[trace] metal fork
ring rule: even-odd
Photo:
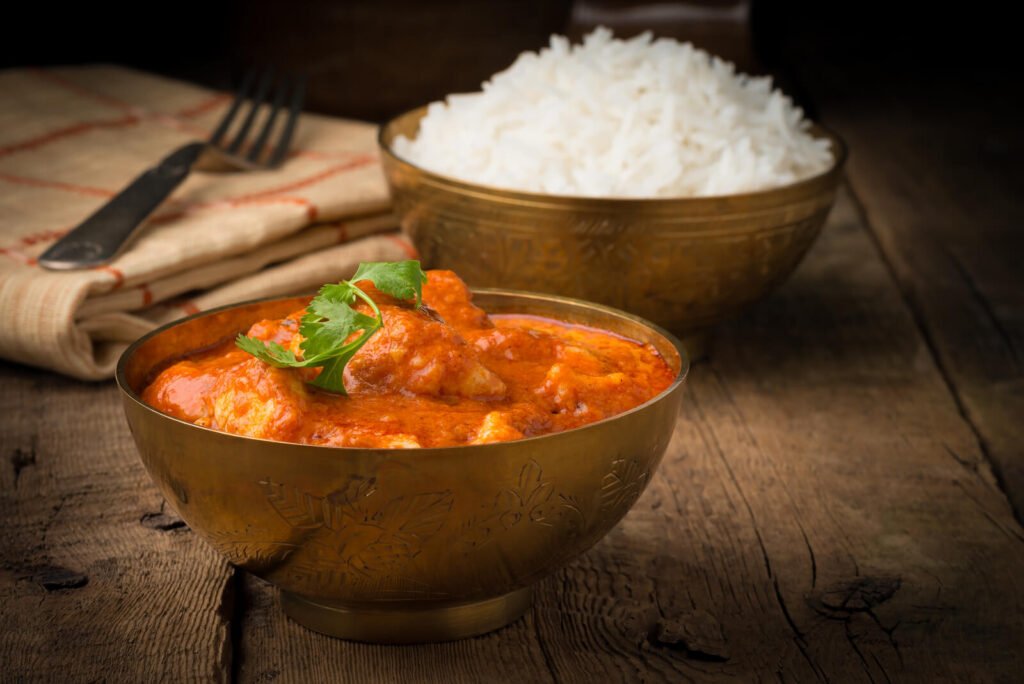
[[[280,165],[287,155],[304,98],[305,85],[302,80],[281,79],[275,89],[273,72],[249,71],[245,76],[230,107],[208,140],[190,143],[174,151],[155,166],[144,172],[92,215],[45,251],[38,260],[39,265],[51,270],[77,270],[102,265],[113,259],[151,214],[195,168],[206,171],[245,171],[274,168]],[[245,144],[260,109],[274,90],[269,111],[259,132],[251,144]],[[279,113],[287,101],[287,118],[276,137],[276,144],[268,145]],[[228,133],[240,112],[247,104],[249,108],[236,133],[227,141]]]

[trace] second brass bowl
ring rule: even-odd
[[[488,312],[534,314],[604,329],[653,345],[677,374],[673,384],[650,401],[621,414],[574,430],[510,442],[441,448],[405,449],[337,448],[270,441],[211,430],[169,416],[143,403],[140,394],[151,375],[182,354],[230,339],[259,319],[285,316],[306,304],[309,298],[281,299],[224,307],[170,324],[140,339],[122,354],[116,373],[129,425],[144,464],[166,499],[192,529],[231,562],[280,587],[285,611],[304,626],[335,636],[364,641],[394,643],[441,641],[479,634],[507,624],[529,608],[534,584],[592,546],[624,516],[650,481],[674,432],[688,363],[677,339],[640,319],[605,307],[558,297],[498,291],[477,292],[474,301]]]
[[[692,358],[702,355],[707,329],[766,295],[789,275],[815,240],[834,201],[847,153],[839,137],[819,127],[813,133],[831,140],[835,162],[824,174],[777,189],[716,197],[647,199],[570,197],[513,191],[465,182],[423,169],[397,156],[392,144],[399,135],[415,138],[425,107],[398,116],[382,127],[379,137],[383,164],[403,230],[412,238],[426,267],[455,270],[470,286],[522,289],[547,292],[603,303],[644,317],[682,336]]]

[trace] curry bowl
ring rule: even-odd
[[[379,138],[383,165],[403,231],[411,237],[426,267],[456,270],[470,286],[528,289],[594,301],[631,312],[660,325],[682,337],[692,359],[703,354],[709,328],[767,295],[793,271],[817,236],[835,199],[847,148],[837,136],[818,126],[811,130],[817,136],[831,140],[835,162],[826,172],[796,183],[765,191],[712,197],[649,199],[570,197],[513,191],[456,180],[410,163],[396,154],[391,143],[400,135],[415,137],[426,106],[395,117],[381,128]]]
[[[680,342],[669,333],[637,317],[610,308],[557,296],[479,289],[473,301],[488,312],[538,315],[602,329],[653,345],[676,375],[671,385],[654,398],[624,413],[572,430],[508,442],[438,448],[378,449],[331,447],[271,441],[211,430],[161,413],[140,399],[144,386],[159,371],[188,352],[209,347],[230,338],[262,318],[282,317],[308,303],[309,297],[265,300],[211,310],[165,326],[136,341],[121,357],[116,374],[130,428],[144,465],[164,496],[190,527],[232,563],[281,588],[284,612],[308,628],[343,638],[386,643],[441,641],[479,634],[505,625],[529,609],[534,584],[595,544],[625,515],[647,485],[668,446],[679,409],[688,362]]]

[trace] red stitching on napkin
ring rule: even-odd
[[[81,96],[94,101],[126,112],[135,117],[140,118],[144,117],[168,127],[202,137],[206,137],[210,133],[206,129],[178,119],[173,115],[152,111],[85,87],[74,81],[48,70],[40,69],[33,69],[29,71],[38,77],[49,81]],[[209,98],[199,104],[204,107],[213,107]],[[191,116],[186,108],[184,118]],[[230,96],[223,94],[218,94],[222,99]]]
[[[67,234],[69,230],[46,230],[25,236],[20,239],[21,244],[28,246],[32,246],[41,243],[46,243],[57,240]]]
[[[138,116],[130,115],[116,119],[85,122],[78,123],[40,135],[34,138],[0,147],[0,158],[17,152],[34,149],[59,139],[71,137],[97,129],[125,127],[137,124],[140,120]]]
[[[0,248],[0,253],[13,258],[17,261],[31,265],[36,264],[36,259],[29,257],[18,248],[21,246],[31,247],[39,244],[52,242],[67,234],[68,230],[45,230],[39,232],[27,235],[20,238],[18,244]]]
[[[212,130],[179,120],[183,118],[193,118],[217,107],[217,105],[231,99],[233,95],[225,93],[219,93],[206,99],[195,105],[171,114],[152,111],[140,106],[134,105],[86,87],[65,77],[44,69],[38,68],[28,70],[38,77],[49,81],[87,98],[129,113],[136,117],[144,117],[178,130],[187,131],[205,138]],[[294,149],[289,153],[288,158],[298,157],[319,160],[349,159],[353,153],[336,153],[299,149]],[[375,160],[380,157],[374,152],[371,156]],[[363,154],[356,157],[367,156]]]
[[[177,306],[188,314],[190,315],[201,312],[201,310],[195,303],[190,300],[184,299],[177,303]]]
[[[36,148],[56,140],[81,134],[99,128],[115,128],[131,126],[140,123],[144,117],[169,127],[205,138],[211,132],[206,128],[179,119],[196,117],[215,108],[231,98],[226,93],[206,98],[197,104],[170,115],[151,111],[86,89],[64,78],[42,70],[32,70],[36,75],[55,82],[77,94],[130,113],[126,116],[117,119],[86,122],[80,122],[51,131],[25,141],[0,147],[0,158],[15,152]]]
[[[87,88],[67,78],[49,70],[37,68],[27,70],[38,77],[51,82],[86,98],[133,114],[139,109],[128,103],[96,91]]]
[[[0,157],[22,151],[35,149],[55,140],[77,135],[99,128],[112,128],[136,125],[145,119],[181,130],[198,132],[205,136],[208,132],[201,127],[180,120],[176,117],[191,118],[212,110],[230,99],[231,95],[220,92],[172,115],[148,110],[86,87],[69,78],[45,69],[36,68],[28,71],[39,79],[48,81],[83,97],[127,113],[121,118],[77,123],[63,127],[21,142],[0,147]],[[328,161],[344,160],[304,178],[260,191],[213,202],[197,203],[153,217],[150,221],[156,223],[172,220],[197,209],[232,207],[253,203],[272,203],[293,204],[305,207],[307,218],[311,223],[318,218],[320,213],[317,205],[307,198],[282,196],[284,193],[308,187],[340,174],[375,163],[379,158],[377,154],[357,153],[330,153],[307,150],[294,150],[289,156]],[[116,192],[102,188],[23,176],[0,172],[0,182],[61,191],[92,197],[107,198],[114,196]],[[46,230],[20,238],[20,245],[29,246],[55,240],[67,233],[67,230]],[[27,265],[36,265],[36,260],[14,246],[0,248],[1,254]],[[114,269],[110,271],[115,277],[115,289],[123,284],[124,276]],[[402,248],[409,251],[408,244]]]
[[[169,219],[203,209],[234,208],[251,204],[290,204],[305,207],[307,215],[311,221],[318,215],[318,208],[309,200],[303,197],[283,196],[244,196],[240,198],[232,198],[216,201],[196,203],[186,206],[174,214],[159,217],[162,222]]]
[[[314,150],[302,149],[294,149],[288,154],[288,158],[301,158],[322,161],[330,161],[359,159],[366,156],[370,156],[374,160],[379,160],[379,154],[367,152],[326,152]]]
[[[334,165],[305,178],[276,187],[235,197],[211,202],[194,204],[189,207],[208,207],[222,205],[235,205],[264,200],[282,193],[311,186],[339,174],[366,166],[374,162],[376,158],[370,155],[360,155],[346,163]],[[117,193],[104,189],[14,175],[0,172],[0,180],[12,183],[67,191],[76,193],[102,197],[110,197]],[[281,201],[300,201],[308,206],[311,201],[300,198],[293,198],[286,200]],[[315,218],[318,212],[314,206],[310,218]]]
[[[405,240],[396,236],[389,235],[385,236],[396,244],[412,259],[418,259],[420,255],[413,245],[412,245]]]
[[[258,198],[266,197],[304,188],[315,184],[344,172],[357,169],[370,164],[377,160],[374,156],[364,154],[356,157],[345,163],[334,165],[308,177],[279,186],[235,198],[233,202],[243,202]]]
[[[51,181],[21,176],[0,172],[0,179],[10,183],[50,189],[64,190],[73,193],[106,198],[112,197],[115,192],[100,188],[78,185],[56,181]]]
[[[110,290],[118,290],[123,284],[125,277],[122,271],[114,267],[107,265],[97,267],[97,270],[105,271],[114,277],[114,282]]]
[[[202,101],[189,107],[180,110],[172,115],[181,118],[191,118],[200,116],[208,112],[216,109],[234,98],[226,93],[219,93],[215,95],[207,98]]]
[[[341,222],[336,225],[337,231],[337,243],[343,243],[348,241],[348,227],[345,222]]]
[[[157,112],[146,112],[147,119],[176,131],[188,134],[198,140],[208,137],[210,131],[206,128],[174,117],[170,115]]]
[[[147,283],[142,283],[138,287],[142,294],[142,306],[145,307],[149,306],[153,300],[153,295]]]
[[[17,262],[31,266],[35,264],[36,260],[16,248],[8,247],[0,248],[0,253],[8,257]]]
[[[147,220],[147,225],[159,225],[202,210],[230,209],[249,204],[291,204],[305,207],[307,215],[310,221],[315,220],[319,210],[314,204],[305,198],[297,197],[282,196],[276,197],[257,198],[240,201],[229,199],[180,205],[178,208],[159,213]]]
[[[279,196],[277,197],[272,196],[268,197],[247,197],[239,199],[227,200],[228,204],[233,207],[243,206],[249,204],[271,204],[280,203],[297,205],[306,208],[307,214],[315,218],[317,211],[316,207],[308,200],[301,197]]]

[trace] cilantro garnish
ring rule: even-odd
[[[422,303],[422,286],[428,279],[417,260],[399,262],[369,262],[361,264],[351,280],[324,285],[308,305],[306,314],[301,319],[299,330],[304,339],[300,344],[302,359],[276,342],[266,342],[240,334],[235,342],[239,348],[276,367],[285,368],[322,367],[322,371],[311,384],[323,389],[345,394],[343,375],[344,368],[354,355],[382,326],[382,316],[377,304],[355,283],[365,280],[371,281],[379,291],[403,300],[414,299],[417,307]],[[358,299],[367,303],[374,315],[369,317],[353,308]]]

